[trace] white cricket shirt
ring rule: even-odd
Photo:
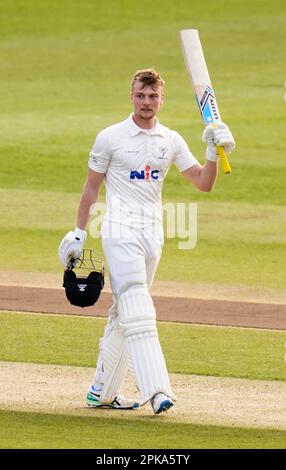
[[[186,142],[178,133],[162,125],[157,120],[154,129],[143,129],[137,126],[131,115],[125,120],[102,130],[97,136],[94,144],[90,153],[88,165],[90,169],[100,173],[105,173],[107,211],[105,215],[105,220],[139,228],[146,225],[162,223],[162,204],[161,195],[163,182],[172,163],[174,163],[181,172],[199,163],[190,151]]]

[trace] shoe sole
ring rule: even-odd
[[[115,399],[112,403],[106,404],[101,404],[97,397],[91,392],[89,392],[86,397],[86,404],[90,407],[96,408],[111,409],[127,410],[138,409],[141,403],[137,402],[133,402],[133,404],[128,406],[121,406],[119,402]]]
[[[166,401],[163,401],[160,405],[159,409],[155,412],[155,414],[159,414],[163,412],[168,410],[169,409],[173,406],[175,405],[169,400],[164,400]]]
[[[105,409],[122,410],[134,410],[139,408],[139,403],[134,404],[133,406],[125,407],[116,407],[112,405],[106,404],[96,404],[88,402],[87,401],[87,405],[90,407],[95,408]]]

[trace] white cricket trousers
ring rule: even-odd
[[[109,277],[113,295],[113,304],[108,313],[108,322],[105,328],[104,335],[100,342],[100,350],[97,362],[96,370],[93,382],[93,386],[99,390],[103,388],[104,379],[102,357],[102,351],[105,341],[118,323],[118,313],[117,309],[118,299],[128,288],[135,286],[144,286],[150,289],[158,265],[160,260],[164,240],[163,235],[163,229],[161,225],[156,227],[150,226],[140,229],[132,228],[108,221],[104,221],[102,227],[102,244],[109,271]]]

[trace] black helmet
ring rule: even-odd
[[[93,250],[88,249],[84,249],[80,258],[77,260],[72,259],[64,273],[63,282],[67,299],[69,300],[71,304],[81,307],[87,307],[95,304],[99,297],[104,285],[104,267],[103,262],[99,254]]]

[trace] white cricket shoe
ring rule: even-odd
[[[127,399],[121,395],[117,395],[115,399],[110,403],[101,403],[100,398],[100,393],[92,389],[88,391],[86,398],[87,405],[91,407],[98,408],[113,409],[126,410],[135,409],[139,408],[140,404],[137,402],[133,400]]]
[[[152,397],[150,401],[154,412],[156,414],[166,411],[171,408],[174,404],[172,400],[169,397],[162,393],[158,393]]]

